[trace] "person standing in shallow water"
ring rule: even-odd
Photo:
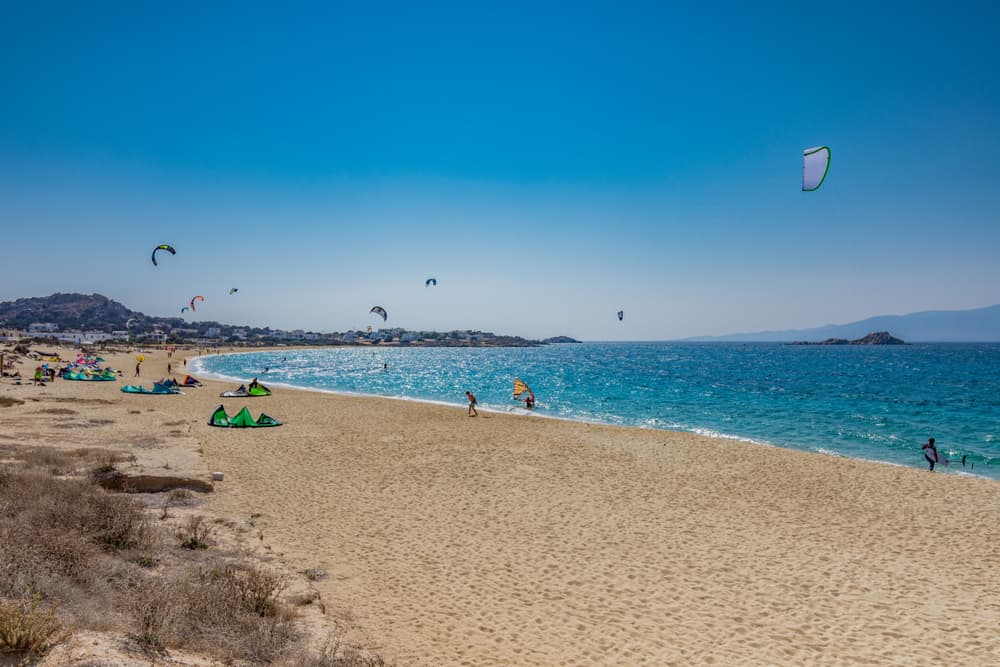
[[[477,400],[474,394],[469,391],[465,391],[466,395],[469,401],[468,416],[472,417],[474,416],[478,416],[476,409]]]
[[[922,450],[924,450],[924,455],[929,465],[929,471],[934,472],[935,463],[938,461],[938,452],[937,452],[934,438],[930,438],[929,441],[922,446]]]

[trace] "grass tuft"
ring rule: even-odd
[[[188,549],[195,550],[208,548],[213,529],[211,525],[205,521],[205,517],[198,515],[188,517],[188,520],[179,526],[176,531],[176,535],[182,547]]]
[[[0,654],[9,653],[19,653],[29,655],[39,655],[66,637],[54,609],[41,606],[41,597],[37,595],[32,597],[8,601],[0,599]]]

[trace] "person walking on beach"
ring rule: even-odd
[[[922,450],[924,450],[924,456],[929,465],[929,471],[933,472],[935,465],[938,460],[938,454],[935,443],[935,439],[932,436],[927,443],[922,446]]]
[[[469,391],[465,391],[466,395],[469,401],[468,412],[468,416],[472,417],[474,416],[478,416],[476,409],[477,400],[474,394]]]
[[[141,360],[136,364],[134,377],[140,377]]]
[[[171,375],[172,373],[172,363],[168,361],[167,368],[167,375]]]

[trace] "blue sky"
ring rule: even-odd
[[[196,293],[207,297],[196,318],[321,331],[365,327],[371,305],[383,304],[395,326],[430,329],[476,328],[523,335],[638,340],[810,326],[890,313],[974,307],[1000,302],[1000,220],[994,162],[1000,146],[1000,54],[993,32],[999,11],[984,3],[812,3],[708,3],[668,9],[665,3],[548,4],[537,3],[301,4],[295,7],[178,3],[168,9],[105,5],[0,6],[0,223],[5,243],[0,299],[73,291],[102,293],[149,314],[173,315]],[[821,191],[801,193],[801,150],[822,143],[832,148],[832,168]],[[153,269],[148,254],[157,243],[172,243],[179,252]]]

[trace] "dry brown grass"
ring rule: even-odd
[[[159,538],[165,532],[150,521],[150,508],[135,498],[105,491],[86,479],[53,477],[54,470],[87,469],[80,464],[115,466],[115,453],[99,449],[4,448],[0,455],[8,454],[19,463],[0,465],[0,655],[6,650],[41,652],[64,635],[63,627],[125,632],[142,648],[154,654],[170,648],[185,648],[220,660],[248,664],[283,664],[289,667],[373,667],[385,664],[353,649],[325,646],[315,652],[304,649],[295,622],[297,612],[281,598],[284,582],[276,572],[249,563],[244,556],[194,552],[180,546],[209,545],[213,531],[223,529],[202,516],[190,516],[175,530],[181,545]],[[190,504],[191,493],[181,489],[164,496],[165,503]],[[297,596],[290,601],[301,606],[319,601],[315,593]]]
[[[173,489],[167,493],[167,498],[170,504],[175,505],[186,506],[194,503],[194,495],[190,490],[182,488]]]
[[[0,654],[18,654],[28,657],[43,653],[56,643],[62,640],[67,636],[52,607],[43,605],[40,596],[7,601],[0,599]]]
[[[201,515],[190,516],[189,518],[178,527],[175,533],[181,547],[192,550],[207,549],[210,544],[213,528]]]
[[[345,644],[334,638],[330,638],[325,644],[315,649],[302,649],[276,663],[277,667],[385,667],[386,664],[382,658],[359,649]]]
[[[146,650],[158,652],[169,646],[177,646],[200,652],[226,661],[243,660],[267,665],[286,652],[290,643],[300,637],[293,624],[293,615],[278,601],[281,579],[267,570],[217,561],[206,565],[186,571],[171,579],[161,578],[144,581],[129,591],[124,601],[132,622],[131,637]]]
[[[148,544],[151,532],[149,521],[141,504],[127,497],[112,495],[83,480],[71,479],[57,479],[50,476],[30,471],[20,474],[0,470],[0,503],[6,510],[0,520],[15,525],[29,525],[43,535],[49,533],[74,536],[109,549],[140,548]]]

